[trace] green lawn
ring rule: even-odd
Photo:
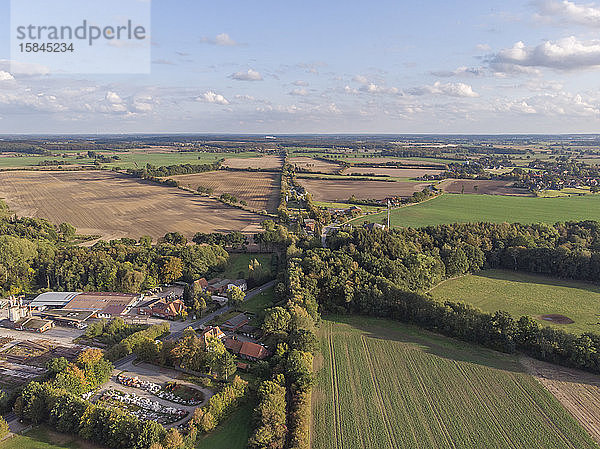
[[[523,315],[537,317],[548,314],[559,314],[569,317],[575,322],[571,324],[555,324],[539,318],[540,323],[549,324],[565,330],[576,332],[593,332],[600,333],[600,286],[580,282],[556,279],[543,276],[502,270],[486,270],[479,273],[452,279],[443,282],[430,291],[437,300],[463,301],[488,312],[503,310],[518,318]]]
[[[216,275],[220,277],[233,279],[240,278],[246,279],[248,276],[250,262],[255,259],[259,262],[262,268],[267,272],[271,272],[271,263],[272,253],[230,253],[229,260],[227,265],[223,271]]]
[[[313,393],[313,418],[312,449],[387,449],[391,448],[438,449],[523,449],[542,448],[546,449],[599,448],[587,433],[550,393],[535,379],[524,373],[516,357],[446,338],[392,321],[362,317],[337,317],[323,320],[320,331],[321,352],[315,362],[317,378]]]
[[[39,427],[33,429],[22,435],[18,435],[8,439],[0,443],[0,449],[84,449],[101,448],[89,442],[83,441],[76,436],[56,433],[45,427]]]
[[[256,315],[261,322],[264,314],[264,310],[268,308],[273,306],[274,296],[274,287],[272,287],[244,302],[241,308],[244,311],[252,313]]]
[[[249,405],[244,405],[234,412],[231,417],[222,424],[218,426],[216,430],[205,437],[200,437],[199,441],[197,445],[197,449],[246,449],[248,440],[251,433],[252,407]]]
[[[525,223],[544,222],[553,224],[560,221],[577,220],[600,220],[600,195],[576,197],[542,198],[493,195],[457,194],[445,194],[428,201],[392,210],[391,215],[391,226],[415,227],[462,222],[518,222]],[[359,219],[352,223],[359,224],[365,222],[385,223],[386,214],[382,213]]]

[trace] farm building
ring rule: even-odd
[[[75,292],[47,292],[39,295],[28,305],[31,307],[40,310],[44,310],[48,308],[62,308],[71,301],[74,297],[81,293]]]
[[[49,319],[66,326],[70,326],[78,328],[83,328],[86,321],[94,315],[94,311],[80,311],[60,309],[53,310],[49,310],[43,311],[39,314],[42,318]]]
[[[249,323],[249,318],[243,313],[229,319],[223,323],[222,327],[232,331],[235,331]]]
[[[234,337],[229,337],[224,340],[224,344],[227,349],[241,358],[252,361],[262,360],[269,356],[269,351],[263,346],[255,343],[239,340]]]
[[[43,333],[53,328],[53,322],[49,320],[42,319],[30,317],[26,317],[14,323],[14,328],[18,330],[26,330],[26,331]]]
[[[70,311],[92,311],[98,318],[109,318],[126,315],[131,311],[132,307],[140,301],[144,295],[108,292],[99,292],[95,293],[91,292],[82,293],[76,292],[49,292],[39,295],[28,305],[39,310],[54,309],[62,309]]]
[[[72,310],[95,311],[98,318],[110,318],[118,316],[127,315],[135,304],[141,299],[141,295],[137,294],[116,293],[112,292],[92,293],[82,293],[77,295],[62,308]]]

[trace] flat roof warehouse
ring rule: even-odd
[[[134,25],[133,20],[128,20],[126,25],[111,25],[102,27],[94,25],[89,25],[87,20],[83,20],[83,24],[75,27],[69,25],[61,26],[46,26],[30,24],[26,26],[17,26],[16,31],[18,40],[38,40],[42,41],[71,40],[75,39],[88,41],[89,45],[93,45],[94,41],[103,38],[107,40],[146,40],[147,34],[145,27],[140,25]]]

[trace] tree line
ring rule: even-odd
[[[443,279],[485,268],[505,268],[542,273],[558,277],[599,282],[600,225],[596,222],[585,221],[545,225],[499,224],[485,223],[444,225],[415,229],[407,228],[389,231],[357,229],[349,232],[341,231],[329,238],[328,248],[316,248],[306,240],[293,249],[289,265],[287,285],[288,295],[297,298],[314,317],[320,312],[354,313],[391,318],[416,324],[443,334],[506,352],[522,351],[541,360],[600,373],[600,336],[589,332],[580,336],[543,326],[528,316],[515,319],[506,312],[486,313],[457,301],[438,302],[425,292]]]

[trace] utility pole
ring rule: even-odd
[[[391,201],[387,200],[387,228],[389,231],[390,227],[390,202]]]

